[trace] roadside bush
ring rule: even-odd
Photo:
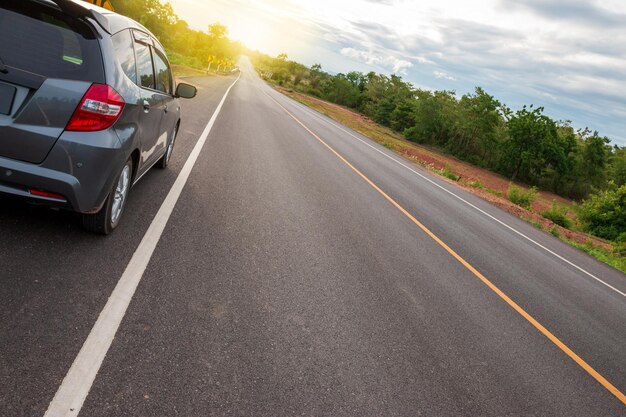
[[[168,51],[168,56],[169,60],[172,65],[180,65],[190,67],[197,69],[204,70],[207,68],[207,65],[203,65],[200,59],[193,57],[184,56],[180,54],[174,52]]]
[[[510,183],[508,190],[508,196],[509,200],[515,204],[530,210],[533,202],[537,199],[537,187],[532,187],[527,190],[517,187]]]
[[[310,87],[306,89],[306,94],[307,94],[320,98],[322,97],[322,94],[320,90],[313,88]]]
[[[460,177],[453,172],[450,166],[446,165],[444,169],[439,170],[438,173],[443,176],[454,181],[459,181]]]
[[[554,202],[552,206],[549,210],[541,212],[542,216],[565,228],[569,229],[572,225],[572,221],[567,216],[567,209],[558,207]]]
[[[585,230],[595,235],[609,240],[622,242],[626,240],[626,184],[620,187],[612,190],[601,191],[593,195],[581,205],[579,216]]]
[[[482,189],[485,187],[477,180],[469,180],[471,181],[467,181],[466,184],[467,185],[471,187],[476,188]]]
[[[560,237],[560,234],[558,228],[555,226],[551,226],[553,227],[549,229],[549,233],[558,238]]]

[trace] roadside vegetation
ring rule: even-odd
[[[536,187],[532,187],[528,190],[515,186],[511,184],[508,190],[508,198],[511,202],[529,210],[532,208],[532,203],[536,200],[537,196],[537,191]]]
[[[239,42],[234,42],[227,38],[228,32],[226,26],[216,23],[208,26],[206,32],[190,28],[186,21],[179,18],[174,11],[171,3],[162,3],[158,0],[110,0],[116,12],[132,18],[146,27],[158,38],[165,48],[170,61],[178,75],[194,74],[191,69],[214,72],[227,71],[234,67],[239,56],[244,48]]]
[[[260,75],[282,92],[379,142],[383,146],[415,161],[516,215],[530,220],[546,231],[625,272],[626,268],[626,160],[626,147],[611,146],[608,138],[588,129],[575,130],[569,121],[555,121],[545,115],[543,108],[528,105],[514,112],[478,86],[474,92],[460,96],[450,91],[428,91],[415,88],[397,75],[353,72],[333,75],[323,71],[320,65],[308,67],[290,60],[284,53],[275,58],[256,53],[252,55],[252,61]]]
[[[541,212],[542,216],[550,220],[556,224],[560,226],[568,229],[572,228],[573,224],[572,220],[568,216],[568,212],[567,208],[560,206],[555,203],[553,203],[550,209]]]
[[[460,96],[453,91],[431,91],[415,88],[399,76],[356,72],[332,75],[326,72],[317,64],[309,68],[287,58],[284,53],[275,58],[260,54],[253,54],[253,62],[261,75],[275,84],[350,108],[393,130],[413,142],[432,146],[465,161],[501,174],[511,179],[573,199],[584,199],[594,191],[608,189],[610,179],[618,186],[626,184],[626,147],[610,146],[608,138],[588,129],[575,130],[569,121],[555,121],[544,114],[544,108],[530,105],[514,111],[479,87],[473,92]]]

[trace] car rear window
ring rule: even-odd
[[[99,44],[92,30],[85,22],[67,15],[52,8],[28,1],[3,0],[0,6],[0,57],[5,65],[51,78],[63,78],[76,80],[102,82],[104,78],[102,59]]]

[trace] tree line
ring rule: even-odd
[[[159,0],[110,0],[116,12],[129,17],[145,26],[158,38],[165,48],[172,63],[189,66],[199,69],[207,69],[210,64],[212,69],[234,66],[238,57],[243,49],[241,44],[227,38],[228,31],[226,27],[218,23],[209,25],[206,32],[190,28],[187,22],[178,17],[170,3],[163,3]]]
[[[432,91],[416,88],[397,75],[387,75],[370,72],[366,74],[355,71],[333,75],[322,70],[319,64],[308,67],[290,60],[283,53],[275,58],[256,53],[253,58],[260,72],[278,84],[351,108],[404,135],[408,140],[434,146],[463,160],[499,173],[508,177],[570,198],[579,199],[587,197],[592,191],[606,189],[613,185],[620,186],[626,184],[626,147],[611,146],[608,138],[588,129],[574,129],[569,121],[556,121],[545,115],[543,107],[526,106],[514,111],[478,86],[473,92],[459,96],[453,91]]]
[[[410,141],[435,147],[460,159],[501,174],[514,181],[518,181],[577,200],[588,199],[581,207],[581,219],[586,222],[588,231],[614,241],[626,241],[626,148],[610,144],[610,139],[591,129],[575,129],[569,121],[554,120],[544,113],[544,108],[528,105],[516,110],[510,108],[480,87],[476,87],[474,91],[460,96],[453,91],[433,91],[416,88],[397,75],[386,75],[373,72],[365,73],[354,71],[334,75],[324,71],[318,63],[310,67],[288,59],[284,53],[274,58],[257,52],[251,57],[260,74],[275,83],[352,109],[401,134]]]

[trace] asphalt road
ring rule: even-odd
[[[244,61],[242,75],[228,95],[168,222],[82,408],[80,416],[449,416],[626,416],[624,404],[466,267],[473,267],[621,392],[626,392],[626,296],[626,276],[426,172],[379,146],[269,89]],[[196,100],[183,102],[184,118],[170,170],[150,172],[134,187],[120,228],[107,238],[83,233],[76,215],[0,199],[0,415],[42,417],[200,135],[234,77],[192,78],[202,88]],[[466,266],[417,226],[407,213],[454,251]],[[602,283],[534,243],[529,238],[600,279]]]

